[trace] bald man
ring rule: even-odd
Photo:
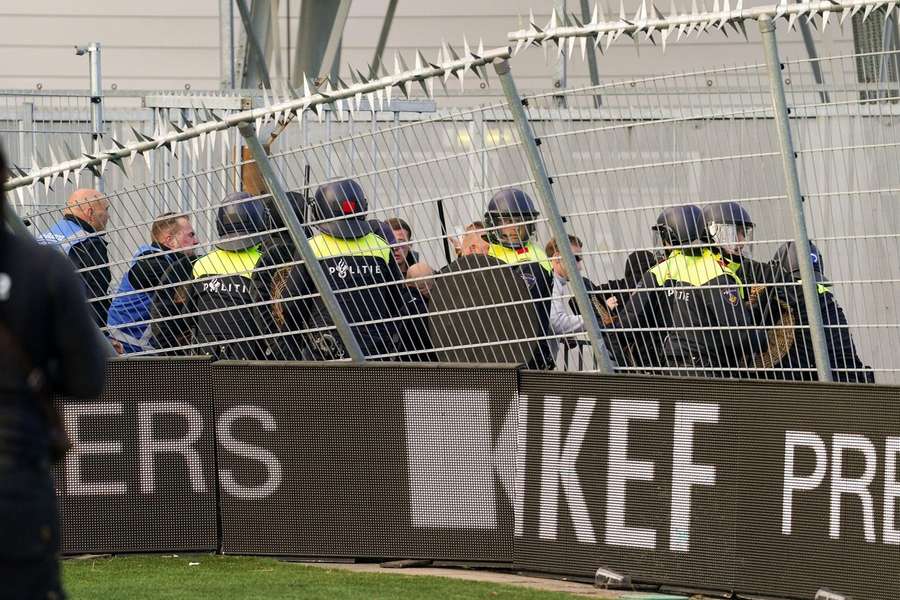
[[[72,261],[85,285],[85,290],[95,321],[99,327],[105,327],[110,301],[107,297],[111,278],[107,246],[107,242],[103,233],[109,220],[109,202],[98,190],[81,188],[72,193],[63,212],[63,218],[55,224],[47,231],[36,238],[39,243],[54,246],[66,255]]]

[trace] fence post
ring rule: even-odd
[[[553,235],[557,241],[561,257],[568,273],[575,274],[579,272],[575,258],[568,241],[568,236],[541,156],[538,150],[536,141],[510,70],[508,61],[504,60],[493,63],[498,75],[522,144],[544,213],[548,216],[548,222]],[[602,336],[601,329],[582,278],[573,276],[569,282],[584,321],[585,328],[592,346],[600,371],[605,374],[614,374],[614,369]]]
[[[343,343],[353,362],[360,363],[365,361],[365,357],[326,277],[314,253],[304,232],[303,227],[293,210],[279,179],[276,175],[269,159],[255,133],[254,127],[246,122],[238,127],[279,212],[295,246],[299,251],[307,270],[315,285]]]
[[[821,312],[818,310],[819,301],[813,267],[809,251],[809,241],[796,161],[796,156],[791,135],[789,115],[782,77],[782,66],[780,62],[775,34],[775,25],[770,16],[764,15],[759,18],[759,28],[761,32],[782,159],[787,194],[794,228],[796,249],[802,278],[801,286],[806,306],[816,367],[820,381],[833,381]]]

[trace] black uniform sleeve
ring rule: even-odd
[[[648,327],[665,327],[659,304],[659,287],[653,274],[648,272],[643,276],[625,309],[619,313],[619,319],[615,328],[609,331],[608,339],[610,351],[615,361],[620,365],[630,364],[628,346],[637,343],[648,343],[648,339],[658,339],[661,335],[645,336],[639,336],[634,332],[615,330],[630,329],[640,329]]]
[[[133,287],[137,290],[141,290],[158,287],[164,275],[172,263],[172,259],[171,255],[167,255],[156,252],[152,252],[141,256],[131,268],[128,274],[129,279]]]
[[[105,298],[109,293],[111,277],[106,241],[100,236],[90,238],[81,243],[74,245],[69,252],[69,257],[84,282],[87,298],[93,311],[95,323],[101,327],[105,326],[111,299]]]
[[[188,340],[193,325],[192,318],[186,315],[191,311],[190,305],[191,287],[188,283],[192,276],[191,268],[192,264],[188,257],[184,256],[170,266],[162,276],[159,283],[161,287],[154,295],[153,303],[151,307],[152,331],[152,344],[159,349],[165,349],[177,347],[185,344]]]
[[[53,370],[54,390],[60,393],[80,398],[90,398],[98,396],[103,388],[105,376],[107,351],[106,342],[97,330],[86,303],[82,284],[70,265],[60,256],[54,253],[50,255],[48,267],[48,280],[54,323],[50,329],[55,347],[56,363]]]

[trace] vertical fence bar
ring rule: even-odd
[[[95,156],[99,155],[101,150],[101,139],[103,135],[103,105],[101,63],[101,42],[93,42],[88,49],[90,60],[91,110],[92,126],[92,150]],[[102,176],[95,178],[94,187],[102,192],[105,186]]]
[[[30,168],[35,158],[35,139],[36,141],[34,119],[35,107],[33,102],[26,102],[22,104],[22,113],[19,128],[20,132],[19,161],[20,165],[24,168]],[[26,207],[23,205],[18,208],[24,212]]]
[[[256,135],[252,125],[242,124],[239,129],[261,174],[264,179],[295,246],[297,248],[331,318],[341,339],[353,362],[360,363],[366,361],[363,353],[338,303],[335,295],[314,253],[304,232],[303,227],[292,208],[280,180],[276,175],[262,145]]]
[[[568,240],[568,236],[541,156],[538,149],[533,132],[524,110],[523,104],[510,71],[509,63],[504,60],[493,63],[498,75],[514,121],[534,179],[538,197],[552,233],[556,240],[561,257],[568,273],[573,274],[579,273],[576,261]],[[572,276],[569,283],[584,321],[585,328],[600,370],[604,374],[614,374],[613,365],[603,339],[600,326],[581,277]]]
[[[801,285],[807,312],[817,372],[820,381],[832,381],[832,375],[812,263],[809,251],[809,240],[796,162],[796,156],[791,135],[788,108],[781,74],[782,70],[775,35],[775,25],[770,16],[763,15],[759,20],[759,28],[761,32],[781,153],[787,194],[794,228],[796,248],[802,279]]]
[[[592,86],[599,86],[599,73],[595,46],[591,46],[588,50],[587,54],[587,58],[590,80]],[[582,21],[586,23],[590,22],[592,16],[590,11],[589,0],[581,0]],[[602,97],[598,94],[593,96],[595,109],[602,107]]]

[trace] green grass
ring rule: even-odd
[[[64,585],[71,600],[167,600],[171,599],[210,600],[254,599],[267,600],[299,599],[360,600],[399,599],[478,600],[572,600],[577,597],[569,594],[539,591],[512,586],[433,577],[374,573],[359,573],[288,563],[268,558],[202,555],[161,556],[157,555],[125,555],[109,558],[64,561]]]

